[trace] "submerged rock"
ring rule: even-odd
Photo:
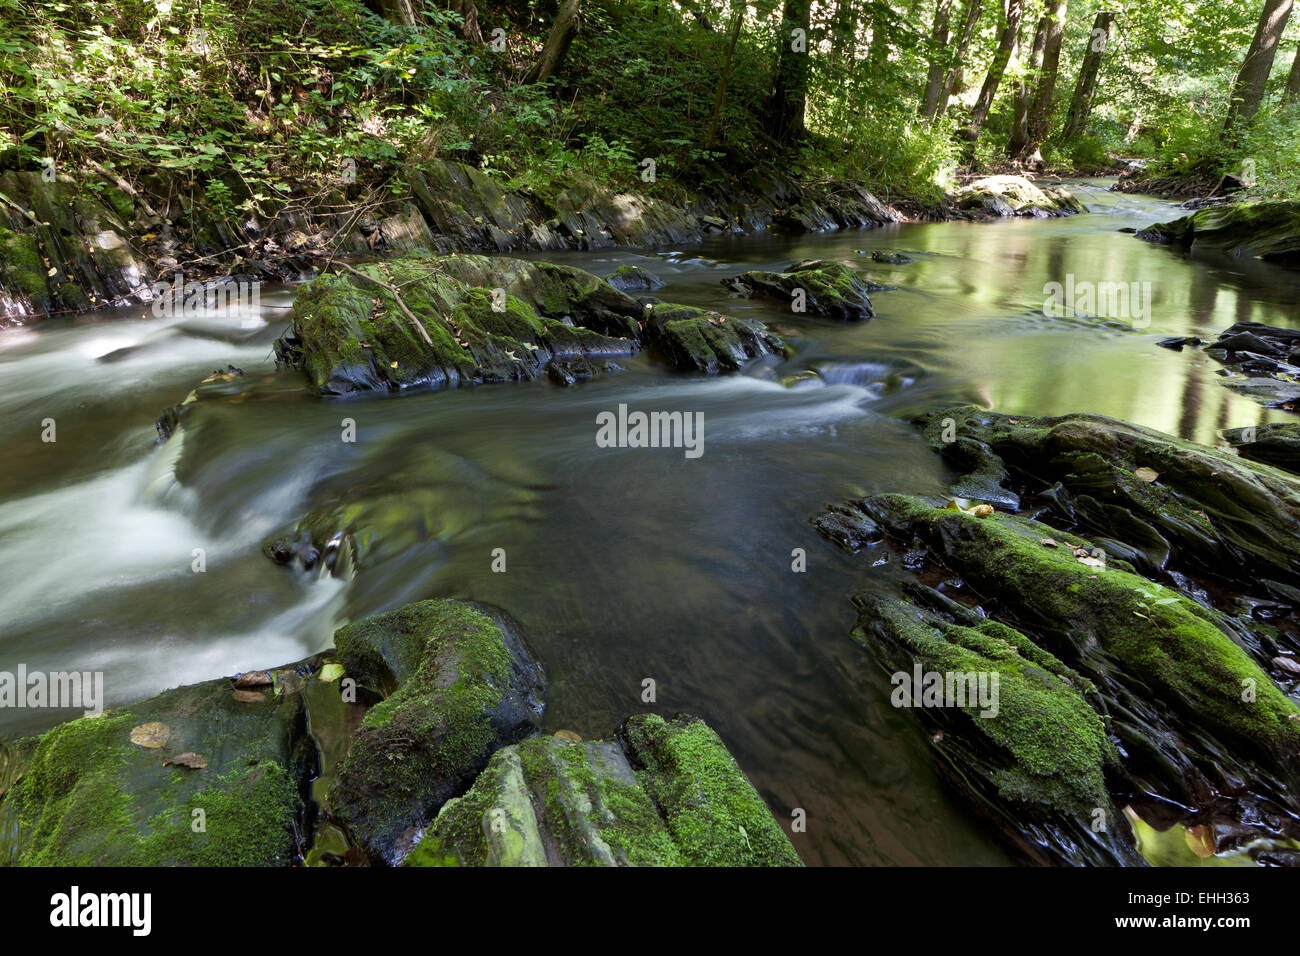
[[[870,318],[874,315],[868,293],[883,288],[862,278],[851,268],[841,263],[818,260],[795,263],[782,273],[751,271],[723,281],[725,286],[746,297],[762,297],[790,303],[793,308],[810,314],[851,321]]]
[[[546,685],[542,666],[528,647],[517,625],[496,609],[457,600],[433,600],[409,605],[347,626],[334,635],[338,656],[349,674],[364,687],[384,697],[366,715],[338,769],[326,801],[326,811],[374,861],[400,863],[416,837],[448,800],[465,792],[496,750],[536,733]]]
[[[1176,220],[1152,225],[1138,232],[1138,239],[1176,245],[1190,252],[1211,252],[1237,257],[1252,257],[1290,265],[1300,263],[1300,202],[1288,200],[1225,204],[1202,209]]]
[[[241,691],[236,680],[220,679],[174,689],[133,705],[62,724],[34,741],[19,742],[24,764],[20,777],[0,795],[0,863],[48,866],[288,866],[300,855],[299,836],[305,832],[302,794],[316,770],[316,754],[306,734],[302,688],[318,674],[321,658],[262,673]]]
[[[1024,217],[1045,218],[1060,217],[1087,212],[1086,206],[1064,188],[1039,187],[1022,176],[998,175],[978,179],[958,189],[953,197],[953,203],[959,209],[997,217]]]
[[[535,738],[499,750],[467,794],[447,803],[407,861],[409,865],[514,866],[592,865],[613,866],[796,866],[801,864],[790,842],[717,735],[699,718],[680,715],[670,720],[650,715],[628,718],[615,741],[575,741],[571,735]]]

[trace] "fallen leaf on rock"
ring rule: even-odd
[[[254,671],[240,674],[236,676],[233,682],[233,686],[239,688],[244,688],[266,686],[273,683],[273,679],[270,671]]]
[[[324,682],[332,682],[342,677],[345,672],[344,667],[338,663],[328,663],[321,668],[319,679]]]
[[[1133,472],[1135,477],[1144,482],[1150,483],[1155,481],[1158,477],[1158,473],[1154,470],[1148,467],[1140,467]]]
[[[266,697],[265,693],[256,691],[242,690],[235,690],[232,695],[237,702],[254,703],[265,701]]]
[[[164,767],[169,765],[180,766],[195,769],[202,769],[208,766],[208,760],[204,757],[196,753],[190,752],[186,752],[167,759],[163,764]]]
[[[978,504],[971,511],[972,514],[981,517],[986,517],[994,513],[994,509],[991,505],[985,504]]]
[[[579,742],[583,739],[577,733],[566,729],[567,730],[558,730],[552,735],[557,738],[572,741]]]
[[[1272,659],[1273,663],[1278,667],[1289,672],[1300,674],[1300,661],[1295,658],[1279,656]]]
[[[154,749],[163,747],[171,732],[167,725],[157,722],[149,722],[134,727],[130,732],[130,739],[132,743],[145,748]]]
[[[1046,547],[1053,548],[1057,547],[1057,543],[1054,539],[1050,538],[1044,538],[1040,540],[1040,544]]]
[[[1185,828],[1185,840],[1188,846],[1197,857],[1206,858],[1213,856],[1216,849],[1212,829],[1208,826],[1201,825]]]

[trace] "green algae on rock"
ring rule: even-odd
[[[1137,233],[1137,238],[1176,245],[1192,253],[1207,252],[1224,254],[1234,257],[1250,257],[1292,265],[1300,263],[1300,203],[1289,200],[1231,203],[1204,208],[1178,219],[1149,226]]]
[[[1012,417],[958,405],[930,413],[919,419],[929,444],[970,474],[953,489],[960,495],[1017,508],[1022,492],[1048,496],[1050,506],[1042,512],[1046,521],[1062,518],[1089,534],[1104,538],[1107,552],[1135,562],[1144,572],[1161,573],[1174,553],[1178,564],[1241,583],[1283,583],[1300,578],[1300,480],[1281,471],[1142,427],[1095,415],[1074,415],[1055,418]]]
[[[301,686],[316,670],[315,658],[273,672],[274,686],[266,687],[261,699],[237,699],[227,678],[179,687],[137,704],[59,725],[33,742],[20,743],[22,773],[0,797],[0,862],[25,865],[92,866],[204,865],[217,866],[287,866],[299,857],[298,835],[304,832],[302,795],[316,768],[315,752],[305,733]],[[132,742],[132,729],[150,723],[163,746],[147,748]],[[207,763],[199,769],[163,764],[182,753],[198,753]]]
[[[465,792],[495,750],[536,733],[545,689],[545,675],[516,625],[497,609],[458,600],[442,599],[415,603],[344,627],[334,635],[338,654],[348,674],[384,699],[366,714],[338,770],[326,801],[327,812],[372,858],[392,864],[402,861],[413,837],[432,820],[446,801]]]
[[[801,866],[790,842],[716,734],[700,719],[683,715],[669,720],[654,715],[631,717],[623,724],[618,741],[573,741],[556,737],[533,738],[498,751],[468,793],[448,802],[406,862],[410,865],[493,866],[701,866]]]
[[[713,374],[720,371],[737,369],[749,360],[763,355],[782,352],[784,346],[780,339],[757,320],[731,317],[699,308],[668,303],[659,303],[647,308],[644,324],[644,338],[676,368]]]
[[[722,281],[725,286],[746,297],[762,297],[790,303],[792,308],[808,314],[849,321],[871,318],[874,314],[868,293],[882,287],[864,279],[850,267],[841,263],[821,260],[810,260],[794,264],[783,272],[750,271]]]

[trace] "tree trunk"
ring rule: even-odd
[[[931,61],[920,109],[921,116],[927,120],[931,120],[938,114],[946,70],[947,50],[949,39],[949,27],[952,4],[952,0],[938,0],[930,38],[931,46]]]
[[[967,50],[979,23],[982,12],[982,0],[967,0],[966,14],[962,33],[954,52],[951,68],[945,79],[936,116],[943,115],[952,95],[960,90],[964,77],[964,61]]]
[[[419,16],[416,11],[412,0],[379,0],[379,6],[381,14],[391,23],[406,26],[417,26],[420,22]]]
[[[1019,29],[1024,10],[1024,0],[1008,0],[1004,13],[998,48],[991,63],[968,125],[962,132],[963,137],[972,141],[977,140],[979,131],[987,117],[1007,66],[1017,42]]]
[[[1013,159],[1021,154],[1029,142],[1029,120],[1031,91],[1038,75],[1043,58],[1050,19],[1050,12],[1041,16],[1036,26],[1032,48],[1028,62],[1022,75],[1018,81],[1014,99],[1014,115],[1011,134],[1008,144],[1008,156]],[[1051,0],[1047,0],[1050,11]]]
[[[730,38],[725,64],[719,78],[711,120],[704,147],[707,151],[713,146],[717,133],[725,103],[727,86],[732,69],[734,54],[743,25],[745,8],[743,2],[739,9],[734,12]]]
[[[524,77],[524,83],[534,83],[546,80],[557,72],[579,26],[579,0],[562,0],[560,7],[539,59]]]
[[[1104,11],[1097,14],[1087,44],[1063,130],[1059,141],[1064,144],[1072,142],[1084,133],[1090,116],[1101,64],[1102,56],[1109,41],[1109,31],[1115,14]]]
[[[805,131],[806,96],[809,68],[809,36],[811,0],[785,0],[778,37],[780,45],[774,90],[771,99],[769,133],[780,143],[791,144],[801,139]],[[797,29],[803,30],[802,43],[797,43],[792,33]]]
[[[1293,59],[1292,65],[1287,79],[1281,105],[1287,106],[1300,99],[1300,49],[1298,49]]]
[[[1275,57],[1279,41],[1285,29],[1294,0],[1266,0],[1253,40],[1234,83],[1224,127],[1226,132],[1248,125],[1259,109]]]
[[[1049,20],[1037,87],[1030,103],[1028,121],[1029,146],[1036,147],[1046,139],[1050,130],[1052,105],[1059,68],[1061,48],[1067,12],[1067,0],[1049,0],[1048,16]]]
[[[474,0],[450,0],[449,5],[450,9],[461,16],[462,22],[459,28],[460,35],[467,41],[476,45],[480,45],[484,43],[478,20],[478,14]]]

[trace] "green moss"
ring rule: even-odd
[[[689,865],[765,866],[801,865],[798,857],[781,828],[716,734],[699,718],[679,717],[670,722],[655,714],[630,718],[621,729],[627,751],[637,768],[637,778],[656,803],[683,858]]]
[[[48,292],[45,266],[35,237],[23,235],[6,228],[0,228],[0,269],[8,280],[27,297],[33,299],[46,296]]]
[[[1043,537],[1063,538],[1059,532],[1027,519],[998,514],[984,519],[953,509],[938,509],[914,498],[892,495],[867,499],[868,509],[894,530],[919,535],[945,563],[1017,623],[1054,641],[1054,650],[1085,659],[1097,646],[1122,663],[1124,671],[1188,719],[1202,721],[1290,766],[1300,742],[1300,708],[1285,696],[1242,648],[1219,626],[1217,615],[1174,591],[1116,567],[1101,569],[1081,563],[1070,548],[1042,546]],[[1256,700],[1242,700],[1244,687],[1254,688]]]

